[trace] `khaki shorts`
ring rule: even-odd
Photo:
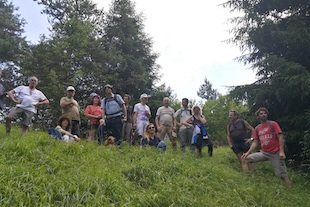
[[[20,116],[23,119],[22,124],[29,127],[32,123],[32,118],[33,118],[35,113],[30,111],[25,110],[22,108],[17,107],[13,107],[10,112],[9,111],[8,117],[13,117],[11,118],[18,119]]]
[[[274,169],[275,175],[279,177],[284,177],[288,176],[286,167],[285,160],[281,160],[278,152],[274,154],[272,154],[264,152],[256,152],[258,153],[249,154],[247,158],[251,159],[254,163],[257,162],[263,161],[267,161],[268,160],[272,165]]]

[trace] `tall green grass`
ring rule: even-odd
[[[273,170],[268,162],[256,164],[256,176],[245,176],[240,172],[239,165],[235,156],[228,147],[215,148],[213,157],[207,157],[207,149],[203,149],[204,156],[198,159],[195,155],[188,152],[173,151],[168,143],[168,150],[164,153],[152,148],[140,149],[123,144],[120,148],[99,146],[95,143],[88,143],[84,140],[80,143],[66,143],[49,139],[45,132],[36,132],[32,131],[25,137],[21,137],[20,129],[14,128],[9,136],[5,134],[4,126],[0,124],[0,206],[129,206],[156,206],[160,207],[171,206],[175,207],[190,206],[234,206],[238,207],[245,206],[310,206],[310,189],[309,178],[289,169],[289,174],[293,181],[293,187],[287,190],[281,180],[273,175]]]

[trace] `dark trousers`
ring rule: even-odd
[[[80,128],[79,121],[77,120],[72,120],[71,127],[71,134],[76,135],[79,137],[80,135]]]
[[[98,129],[98,140],[99,144],[102,144],[105,140],[109,134],[109,130],[115,138],[117,145],[120,145],[122,142],[122,130],[123,124],[121,120],[122,118],[122,116],[117,116],[119,117],[114,117],[106,119],[105,121],[105,125],[100,125]]]

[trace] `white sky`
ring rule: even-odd
[[[230,37],[228,31],[232,26],[227,23],[227,20],[235,14],[230,14],[228,10],[218,5],[226,0],[218,0],[214,1],[200,0],[187,1],[183,0],[135,0],[136,4],[136,10],[138,13],[143,12],[145,17],[145,32],[154,40],[153,51],[160,54],[157,62],[161,67],[160,73],[163,75],[160,83],[166,83],[166,86],[170,86],[179,100],[185,97],[192,99],[201,100],[197,95],[198,88],[204,83],[205,77],[212,83],[213,87],[223,94],[227,93],[227,86],[247,84],[254,82],[255,78],[254,72],[242,64],[233,60],[241,54],[238,48],[223,42]],[[49,34],[48,30],[49,24],[46,17],[39,12],[43,9],[32,0],[12,0],[13,4],[19,7],[18,13],[26,20],[25,31],[25,35],[29,41],[36,43],[41,34]],[[112,0],[93,0],[107,12]]]

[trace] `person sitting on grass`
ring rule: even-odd
[[[76,141],[79,142],[80,140],[80,138],[76,135],[71,134],[70,131],[71,122],[71,118],[69,114],[63,114],[59,119],[58,124],[55,129],[61,133],[62,137],[62,139],[66,142],[72,142]]]
[[[155,128],[154,124],[150,123],[146,126],[146,127],[145,131],[142,138],[141,137],[140,143],[140,147],[141,149],[147,147],[145,146],[150,146],[161,149],[164,151],[166,150],[166,144],[165,142],[160,140],[155,134]]]

